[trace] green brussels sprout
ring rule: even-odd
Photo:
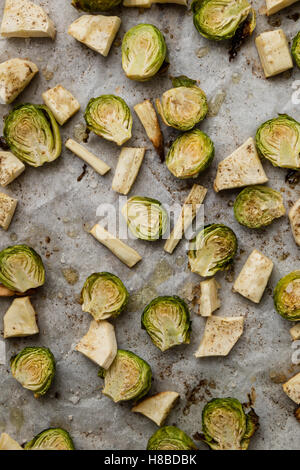
[[[146,330],[155,346],[157,346],[162,352],[174,346],[190,342],[190,335],[191,325],[189,309],[184,301],[180,298],[176,296],[162,296],[156,298],[149,303],[144,310],[142,316],[142,327]]]
[[[168,219],[167,214],[161,203],[157,200],[145,197],[135,196],[129,199],[122,209],[122,213],[130,229],[134,236],[140,239],[150,241],[155,241],[162,237],[167,228],[167,221]]]
[[[277,311],[282,317],[290,321],[300,321],[300,270],[290,273],[279,280],[275,288],[274,293],[274,304]]]
[[[272,223],[274,219],[281,217],[285,214],[285,208],[283,204],[283,198],[280,192],[268,187],[256,185],[258,186],[249,186],[242,190],[236,198],[234,204],[234,214],[237,221],[242,225],[256,229],[266,226]]]
[[[291,52],[294,60],[299,69],[300,67],[300,32],[298,32],[296,36],[295,36],[293,40]]]
[[[252,409],[246,414],[242,405],[236,398],[216,398],[208,402],[205,406],[202,413],[202,419],[203,433],[202,440],[208,444],[211,449],[216,450],[246,450],[250,444],[250,439],[254,434],[258,427],[258,417]]]
[[[204,119],[208,111],[208,108],[206,96],[202,89],[201,89],[195,85],[195,81],[183,76],[172,79],[174,88],[172,88],[164,93],[161,100],[156,100],[157,108],[165,124],[179,130],[186,131],[190,130],[198,123]]]
[[[283,114],[262,124],[258,129],[256,135],[256,144],[260,154],[271,162],[275,166],[283,168],[288,168],[296,170],[300,168],[300,124],[289,116]]]
[[[89,130],[102,137],[107,140],[115,142],[117,145],[121,145],[131,138],[132,122],[132,117],[130,109],[122,98],[112,95],[103,95],[99,97],[90,99],[85,112],[85,119]]]
[[[188,251],[189,267],[191,271],[205,277],[213,276],[218,270],[223,270],[231,264],[235,255],[236,255],[238,244],[237,239],[233,231],[228,227],[222,224],[212,224],[205,227],[203,230],[199,231],[195,238],[191,242],[191,249]]]
[[[47,450],[62,451],[75,450],[75,448],[71,437],[68,432],[61,428],[50,428],[41,432],[25,445],[25,450]]]
[[[104,378],[104,387],[102,393],[112,399],[116,403],[121,401],[138,400],[148,393],[151,386],[152,372],[148,363],[135,354],[129,351],[118,349],[117,354],[112,364],[108,370],[100,369],[99,376]]]
[[[203,132],[197,129],[195,129],[179,136],[172,144],[166,158],[166,165],[170,172],[176,177],[180,179],[195,178],[210,165],[214,157],[214,145],[211,139]]]
[[[236,33],[239,27],[245,22],[252,10],[251,6],[247,0],[194,0],[192,3],[193,19],[195,27],[202,36],[212,40],[222,40],[232,38]]]
[[[39,287],[43,285],[45,281],[45,271],[41,257],[30,247],[26,245],[15,245],[6,248],[0,252],[0,282],[6,287],[11,290],[23,293],[30,289]]]
[[[147,450],[185,450],[198,450],[195,444],[189,436],[184,432],[175,426],[164,426],[157,430],[151,437],[148,442]]]
[[[62,148],[61,138],[58,125],[52,113],[47,106],[43,105],[24,104],[16,107],[9,113],[4,122],[4,136],[7,144],[13,154],[21,160],[33,167],[38,167],[48,162],[52,162],[60,156]]]
[[[110,10],[115,7],[119,5],[121,2],[121,0],[72,0],[72,6],[73,6],[79,10],[87,12],[100,12]]]
[[[87,278],[81,292],[81,296],[82,310],[91,314],[96,321],[104,320],[110,317],[117,317],[123,311],[127,304],[129,296],[127,289],[118,277],[108,272],[102,272],[100,273],[94,273]]]
[[[139,24],[128,30],[124,36],[122,44],[122,66],[126,76],[130,79],[138,81],[145,81],[150,79],[160,70],[164,63],[166,58],[167,49],[164,37],[157,27],[150,24]]]
[[[35,398],[45,395],[52,383],[55,373],[55,359],[52,353],[49,349],[40,347],[25,347],[22,351],[12,358],[10,364],[13,377],[26,389],[33,391]]]

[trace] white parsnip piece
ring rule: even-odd
[[[80,341],[76,347],[76,350],[80,352],[104,369],[108,369],[112,363],[117,353],[117,345],[115,331],[113,325],[106,321],[98,321],[93,320],[87,333]]]
[[[21,174],[25,169],[25,165],[14,155],[8,151],[0,151],[0,185],[5,188],[9,184]]]
[[[290,399],[294,401],[295,403],[300,404],[300,372],[294,376],[285,383],[283,385],[283,389]]]
[[[12,198],[6,194],[0,192],[0,225],[4,230],[8,229],[15,211],[18,202],[16,199]]]
[[[199,307],[199,314],[204,317],[210,317],[214,311],[220,308],[221,304],[220,300],[218,296],[218,290],[220,287],[216,280],[213,278],[200,282],[200,296],[198,301]]]
[[[99,158],[89,151],[84,147],[72,139],[68,139],[65,144],[66,148],[67,148],[80,158],[90,165],[96,172],[103,176],[111,169],[108,165]]]
[[[296,244],[300,246],[300,199],[298,199],[294,205],[292,207],[289,212],[289,218],[292,231]]]
[[[258,52],[265,76],[267,78],[277,75],[293,67],[293,63],[286,35],[282,29],[264,32],[257,37],[255,41]]]
[[[266,0],[267,15],[269,16],[293,4],[299,0]]]
[[[23,297],[14,299],[11,305],[5,314],[3,318],[4,328],[4,338],[17,337],[24,337],[34,335],[40,332],[39,331],[36,320],[36,313],[32,305],[29,297]]]
[[[0,436],[0,451],[3,450],[3,451],[18,450],[24,450],[17,442],[6,433],[2,433]]]
[[[131,268],[143,258],[137,253],[137,251],[127,245],[115,236],[111,234],[98,224],[96,224],[90,232],[99,242],[105,246],[126,265]]]
[[[236,280],[233,287],[233,291],[238,293],[252,301],[252,302],[259,303],[262,297],[273,269],[273,262],[266,256],[255,249],[254,249],[248,258]]]
[[[195,354],[195,357],[222,356],[227,356],[231,350],[243,333],[244,317],[240,316],[234,317],[227,317],[209,316],[206,321],[205,330],[199,347]]]
[[[83,15],[74,21],[68,28],[68,34],[84,44],[88,47],[104,56],[107,56],[111,47],[113,41],[121,25],[121,19],[116,16],[90,15]]]
[[[115,174],[113,180],[112,185],[112,189],[117,192],[121,194],[127,195],[132,187],[135,181],[142,163],[146,149],[147,148],[135,148],[123,147],[121,150]]]
[[[16,98],[26,87],[30,83],[33,78],[39,71],[37,66],[32,62],[28,60],[24,59],[17,58],[13,58],[6,61],[0,64],[0,104],[9,104],[13,102]]]
[[[293,341],[300,340],[300,322],[298,323],[290,329],[290,334],[292,338]]]
[[[214,191],[219,192],[220,190],[237,188],[250,185],[262,184],[268,181],[268,179],[265,173],[256,149],[255,143],[253,138],[249,138],[246,142],[231,154],[219,163],[216,177],[214,183]]]
[[[164,158],[164,142],[158,119],[155,111],[154,107],[149,99],[143,102],[138,104],[133,107],[140,120],[150,141],[151,141],[162,161]]]
[[[174,406],[180,395],[176,392],[170,391],[165,391],[157,394],[146,399],[134,406],[131,411],[134,412],[139,413],[145,416],[155,422],[158,426],[162,426],[168,415]]]
[[[202,203],[207,193],[207,189],[200,185],[194,184],[187,198],[184,203],[179,217],[171,234],[169,238],[166,242],[163,249],[171,255],[184,234],[191,224],[196,215],[197,211]]]
[[[79,103],[71,93],[61,85],[58,85],[53,88],[48,90],[42,94],[43,99],[45,103],[49,108],[52,112],[55,118],[60,125],[64,125],[75,113],[79,111],[80,107]]]
[[[19,37],[23,38],[36,37],[49,37],[54,39],[56,35],[56,31],[54,23],[48,16],[42,7],[28,0],[6,0],[0,32],[2,37]]]

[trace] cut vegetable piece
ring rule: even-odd
[[[39,71],[37,66],[32,62],[25,59],[15,58],[6,61],[0,64],[0,104],[9,104],[13,102],[16,98],[25,88],[29,84],[33,78]]]
[[[29,297],[24,297],[20,298],[14,299],[11,305],[5,314],[3,319],[4,325],[4,338],[15,337],[24,337],[34,335],[40,332],[39,331],[36,320],[36,313],[32,305]]]
[[[201,205],[207,193],[207,189],[200,185],[194,184],[187,198],[184,203],[182,210],[179,217],[169,238],[166,242],[163,249],[171,255],[184,234],[191,224],[196,215],[200,205]]]
[[[16,292],[13,290],[9,289],[3,285],[1,283],[0,286],[0,297],[11,297],[16,295]]]
[[[198,450],[195,444],[189,436],[183,431],[175,426],[164,426],[156,431],[150,438],[147,445],[147,450],[172,451]]]
[[[3,37],[19,37],[23,38],[36,37],[49,37],[53,39],[55,38],[56,32],[55,26],[52,20],[48,16],[43,8],[27,0],[6,0],[0,32]]]
[[[214,183],[214,190],[217,192],[224,189],[231,189],[251,185],[266,183],[268,180],[263,168],[256,149],[255,143],[253,138],[249,138],[246,142],[229,156],[219,163],[216,177]]]
[[[164,142],[158,119],[153,105],[150,100],[145,100],[145,101],[134,106],[134,109],[140,120],[145,130],[148,137],[152,143],[157,153],[162,161],[164,161]]]
[[[218,309],[222,305],[218,296],[218,289],[220,289],[220,286],[213,277],[211,279],[204,281],[200,282],[200,297],[198,302],[199,306],[199,314],[204,317],[210,317],[214,311]]]
[[[290,333],[293,340],[293,341],[298,340],[300,340],[300,323],[297,323],[295,326],[290,329]]]
[[[0,225],[4,230],[8,229],[17,206],[18,200],[15,199],[10,197],[6,194],[0,192]]]
[[[91,13],[94,12],[101,12],[110,10],[120,4],[122,0],[72,0],[72,1],[71,5],[75,7],[76,9]]]
[[[290,399],[294,401],[295,403],[300,404],[300,372],[294,376],[285,383],[283,385],[283,389]]]
[[[112,189],[117,192],[121,194],[127,195],[129,192],[135,181],[142,163],[146,149],[147,148],[131,148],[123,147],[121,150],[115,174],[113,180],[112,185]]]
[[[134,196],[129,198],[126,204],[122,208],[121,212],[125,219],[132,234],[137,238],[149,241],[155,241],[161,238],[166,231],[167,227],[168,216],[166,211],[160,201],[151,198],[139,196]]]
[[[66,148],[67,148],[80,158],[90,165],[96,172],[103,176],[111,169],[108,165],[85,148],[81,145],[72,139],[68,139],[65,144]]]
[[[10,152],[6,151],[0,151],[0,185],[5,188],[9,184],[21,174],[25,169],[25,165],[16,157]]]
[[[117,345],[114,328],[111,324],[106,321],[102,321],[98,322],[93,320],[90,325],[89,331],[87,333],[80,341],[76,347],[76,350],[80,352],[104,369],[108,369],[112,363],[117,353]]]
[[[72,439],[68,432],[61,428],[49,428],[41,432],[30,441],[25,444],[25,450],[51,451],[70,451],[75,449]]]
[[[123,2],[123,6],[128,7],[133,7],[146,8],[150,8],[152,5],[153,1],[151,0],[124,0]]]
[[[289,213],[289,218],[292,230],[292,231],[296,244],[300,246],[300,199],[296,201],[296,202],[290,210]]]
[[[69,91],[62,86],[58,85],[53,88],[48,90],[42,94],[43,99],[45,103],[52,112],[55,118],[60,125],[62,125],[74,115],[80,108],[80,104]]]
[[[131,268],[143,258],[133,249],[113,235],[111,234],[98,224],[96,224],[90,232],[97,240],[105,246],[126,265]]]
[[[83,15],[74,21],[68,28],[68,34],[84,44],[88,47],[104,56],[107,56],[111,47],[113,41],[118,31],[121,24],[121,19],[116,16],[108,16],[98,15],[94,16],[90,15]]]
[[[131,411],[142,414],[153,421],[159,426],[162,426],[168,415],[174,406],[180,395],[176,392],[170,391],[165,391],[145,399],[137,405],[133,407]]]
[[[18,450],[24,450],[18,443],[6,433],[2,433],[0,436],[0,451],[3,450],[3,451]]]
[[[265,32],[256,37],[255,43],[257,48],[260,59],[264,72],[266,78],[277,75],[293,67],[293,63],[286,35],[282,29],[277,29],[279,30]]]
[[[269,16],[293,4],[299,0],[266,0],[267,15]]]
[[[275,309],[282,317],[290,321],[300,321],[300,270],[294,271],[288,274],[279,280],[274,290],[273,296]]]
[[[231,350],[243,333],[244,317],[240,316],[234,317],[225,317],[209,316],[206,321],[205,330],[199,347],[195,354],[195,357],[222,356],[227,356]]]
[[[252,252],[248,258],[234,284],[233,291],[238,293],[256,303],[259,303],[262,297],[273,269],[273,262],[267,257],[255,249]]]

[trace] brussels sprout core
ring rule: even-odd
[[[138,238],[149,241],[155,241],[162,237],[166,230],[167,226],[167,214],[160,202],[154,199],[136,196],[129,199],[125,206],[122,208],[122,212],[132,233]]]
[[[148,80],[154,76],[162,66],[166,57],[167,49],[164,37],[158,28],[150,24],[140,24],[131,28],[124,36],[122,44],[122,67],[127,77],[133,80],[142,81]]]
[[[190,342],[190,330],[191,326],[189,310],[185,302],[177,296],[163,296],[155,299],[145,308],[142,317],[142,328],[146,329],[153,343],[162,351],[164,351],[174,346],[181,344]]]
[[[238,243],[234,232],[228,227],[222,224],[212,224],[207,226],[197,234],[195,238],[191,242],[191,248],[188,253],[189,264],[190,270],[204,277],[213,276],[218,270],[223,270],[232,262],[237,250]]]
[[[59,428],[50,428],[45,430],[40,433],[25,445],[25,450],[53,450],[58,451],[71,450],[75,450],[75,448],[71,437],[68,432],[63,429]]]
[[[293,321],[300,321],[300,271],[294,271],[282,278],[278,283],[275,288],[274,293],[274,304],[277,311],[282,317],[288,320]]]
[[[147,449],[148,450],[197,450],[197,447],[189,436],[178,428],[174,426],[164,426],[156,431],[151,437],[148,442]]]

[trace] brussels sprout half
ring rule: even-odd
[[[288,115],[279,115],[279,117],[270,120],[262,124],[258,129],[256,135],[256,144],[258,149],[262,156],[269,160],[275,166],[283,168],[300,169],[300,124]]]
[[[133,235],[140,239],[150,241],[155,241],[162,237],[166,230],[168,217],[166,212],[161,203],[157,200],[145,197],[136,196],[130,198],[122,209],[122,213]]]
[[[216,398],[207,403],[202,412],[203,440],[214,450],[245,450],[249,447],[250,440],[258,427],[258,417],[252,409],[246,414],[241,403],[236,398]]]
[[[172,174],[179,179],[194,178],[196,177],[210,165],[214,157],[214,145],[211,139],[204,133],[197,129],[184,133],[175,140],[169,150],[166,160],[167,167]]]
[[[290,321],[300,321],[300,271],[298,270],[290,273],[279,280],[275,288],[274,293],[274,304],[277,311],[282,317]]]
[[[91,314],[96,321],[104,320],[110,317],[117,317],[123,311],[127,304],[129,295],[127,289],[118,277],[108,272],[102,272],[100,273],[94,273],[87,278],[81,292],[81,296],[82,310]]]
[[[140,24],[131,28],[124,36],[122,44],[122,66],[126,76],[130,79],[138,81],[146,81],[153,77],[160,69],[164,63],[166,58],[167,49],[164,37],[157,27],[150,24]]]
[[[41,432],[25,445],[25,450],[49,450],[60,451],[75,450],[75,448],[71,437],[68,432],[61,428],[50,428]]]
[[[132,120],[132,116],[129,108],[123,99],[117,96],[111,95],[103,95],[96,98],[92,98],[88,104],[85,113],[85,119],[89,130],[102,137],[107,140],[115,142],[117,145],[121,145],[131,138]]]
[[[138,400],[148,393],[151,386],[152,372],[148,363],[135,354],[129,351],[119,349],[115,358],[112,364],[108,370],[100,369],[99,376],[104,377],[104,387],[102,393],[112,399],[116,404],[116,402],[132,400]]]
[[[272,223],[274,219],[281,217],[285,214],[285,208],[283,204],[283,198],[280,192],[265,186],[257,186],[248,187],[241,191],[234,201],[234,214],[237,221],[242,225],[252,228],[260,228],[268,225]]]
[[[232,262],[237,250],[238,243],[234,232],[228,227],[222,224],[212,224],[207,226],[197,234],[195,238],[191,242],[191,249],[188,251],[189,267],[191,271],[205,277],[213,276],[217,271],[225,269]]]
[[[143,312],[141,321],[142,323],[142,327],[146,330],[155,346],[157,346],[162,352],[174,346],[190,342],[190,334],[191,324],[189,310],[185,302],[180,298],[176,296],[161,296],[151,301],[146,307]]]
[[[18,158],[31,166],[38,167],[48,162],[52,162],[60,156],[62,148],[61,138],[58,125],[52,113],[48,107],[44,105],[23,104],[16,107],[11,111],[5,119],[3,132],[6,141],[12,153]]]
[[[195,27],[201,35],[209,39],[216,40],[222,40],[232,38],[242,23],[246,20],[252,9],[247,0],[194,0],[192,3],[193,19]]]
[[[34,392],[34,396],[37,398],[46,394],[51,384],[55,374],[55,358],[49,349],[40,347],[26,347],[18,354],[12,358],[10,364],[13,377],[25,388]]]
[[[115,7],[120,4],[122,0],[72,0],[72,6],[73,6],[79,10],[87,12],[100,12],[109,10]]]
[[[15,245],[6,248],[0,252],[0,282],[9,289],[23,293],[30,289],[39,287],[43,285],[45,281],[45,271],[41,257],[30,247],[26,245]]]
[[[296,36],[295,36],[293,40],[291,52],[294,60],[299,69],[300,67],[300,32],[298,32]]]
[[[164,426],[157,430],[151,437],[148,442],[147,449],[148,450],[197,450],[196,446],[190,437],[184,432],[178,428],[174,426]]]

